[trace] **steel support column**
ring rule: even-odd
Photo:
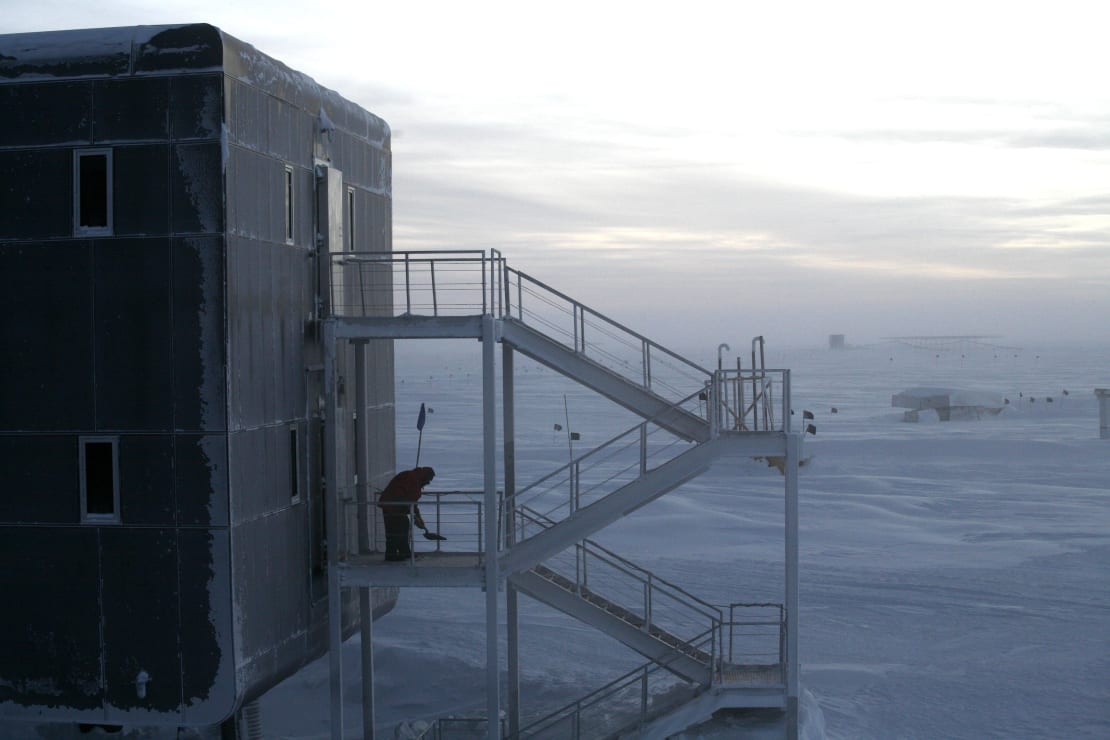
[[[515,493],[515,442],[513,349],[508,344],[502,344],[502,379],[504,498],[506,502],[503,513],[506,547],[511,546],[515,536],[512,499]],[[519,627],[518,594],[515,586],[507,580],[506,585],[507,660],[507,687],[509,730],[511,735],[516,736],[520,728],[520,702],[519,679],[520,672],[519,653]]]
[[[486,533],[484,558],[486,598],[486,661],[488,738],[496,740],[500,737],[499,727],[500,705],[498,635],[498,595],[499,577],[497,557],[497,547],[499,542],[496,461],[496,410],[495,321],[492,315],[484,315],[482,322],[483,389],[484,469],[484,528]]]
[[[358,554],[368,554],[370,550],[369,521],[369,459],[367,401],[367,371],[366,364],[367,342],[354,342],[355,367],[355,439],[357,524]],[[362,690],[362,719],[364,740],[372,740],[374,735],[374,712],[373,619],[371,588],[363,586],[358,589],[360,626]]]
[[[338,426],[341,421],[338,417],[336,350],[334,327],[332,321],[324,321],[323,327],[324,378],[325,404],[325,459],[324,470],[326,490],[326,519],[328,578],[329,660],[330,674],[330,726],[332,740],[342,740],[344,735],[342,697],[342,595],[338,569],[341,522],[341,500],[338,477],[337,440]]]
[[[785,593],[787,644],[786,682],[787,716],[787,736],[792,740],[798,739],[799,723],[799,659],[798,652],[799,554],[798,485],[798,473],[800,457],[801,435],[789,433],[786,437],[785,473]]]

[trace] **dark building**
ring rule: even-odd
[[[390,130],[384,121],[210,25],[68,31],[0,36],[0,540],[0,718],[116,724],[215,725],[327,648],[327,595],[322,485],[322,366],[319,331],[330,251],[391,251]],[[393,346],[381,339],[370,345],[368,415],[373,432],[370,483],[380,487],[394,473]],[[353,477],[352,450],[341,449],[340,491]],[[376,613],[390,609],[397,592],[376,591]],[[349,629],[357,620],[357,603],[344,608]],[[354,358],[340,356],[339,367],[351,377]]]

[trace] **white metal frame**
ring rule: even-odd
[[[369,594],[371,586],[479,586],[486,591],[487,719],[501,715],[501,700],[498,610],[500,589],[506,589],[508,730],[514,733],[520,730],[518,593],[516,576],[565,546],[568,538],[577,541],[610,521],[614,521],[659,495],[651,487],[668,490],[703,471],[719,456],[783,455],[785,464],[784,563],[785,638],[783,645],[783,684],[761,690],[718,685],[715,669],[709,679],[720,706],[780,706],[786,710],[787,737],[798,737],[798,469],[802,438],[791,430],[789,411],[790,386],[789,371],[762,371],[742,376],[754,382],[773,373],[781,373],[780,423],[756,432],[724,422],[718,391],[730,371],[717,370],[706,385],[706,432],[687,426],[697,445],[679,461],[640,471],[645,479],[595,502],[560,522],[560,536],[533,535],[519,544],[508,511],[499,520],[495,346],[502,343],[502,398],[504,433],[504,490],[509,503],[515,500],[513,405],[513,357],[520,326],[514,318],[487,313],[477,316],[332,317],[323,321],[328,549],[329,620],[332,738],[343,738],[342,673],[342,588],[358,587],[363,634],[363,737],[372,737],[374,717],[372,631]],[[338,549],[344,523],[339,490],[336,427],[342,418],[337,403],[337,343],[353,343],[356,363],[356,407],[362,409],[365,393],[365,339],[382,337],[405,338],[474,336],[482,342],[483,468],[483,537],[478,568],[359,566]],[[366,554],[368,494],[365,487],[365,419],[360,419],[356,468],[359,511],[359,552]],[[551,363],[571,363],[599,386],[613,381],[563,353]],[[487,722],[489,738],[500,738],[500,722]],[[534,356],[548,350],[529,342],[527,355]],[[673,727],[672,722],[661,720],[657,727]],[[662,419],[674,411],[657,413]],[[482,292],[487,288],[483,272]]]
[[[79,452],[79,475],[81,518],[82,524],[93,524],[97,525],[121,523],[120,500],[119,455],[119,437],[114,435],[105,436],[101,435],[78,436]],[[113,492],[113,509],[112,514],[90,513],[88,509],[88,483],[86,475],[86,450],[89,443],[111,445],[112,478]]]
[[[75,236],[105,236],[114,234],[114,191],[113,150],[109,147],[74,149],[73,164],[73,232]],[[106,194],[106,226],[81,226],[81,159],[93,156],[106,156],[106,180],[105,184]]]

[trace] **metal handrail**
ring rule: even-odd
[[[790,431],[790,371],[786,369],[768,369],[744,370],[722,369],[714,372],[712,381],[718,389],[716,421],[720,429],[736,431]],[[749,385],[755,387],[750,397],[745,396],[744,388]],[[782,389],[777,400],[774,395],[776,383]],[[730,388],[736,389],[729,393]]]
[[[604,595],[589,587],[589,557],[595,559],[632,578],[640,587],[644,596],[643,611],[645,619],[645,628],[651,624],[652,605],[655,592],[667,596],[687,607],[699,616],[710,619],[712,628],[724,622],[722,609],[699,598],[676,584],[656,575],[647,569],[586,538],[575,546],[575,583],[578,590],[589,589],[595,594]],[[518,513],[545,527],[553,526],[555,522],[541,513],[522,506]]]
[[[785,666],[786,657],[785,652],[786,624],[786,616],[784,604],[772,602],[758,602],[754,603],[737,602],[729,604],[728,635],[727,649],[728,654],[727,663],[735,663],[734,645],[736,637],[735,630],[737,626],[772,626],[777,628],[778,635],[777,646],[777,664]],[[765,609],[777,611],[778,615],[777,619],[753,619],[737,621],[736,616],[736,610],[741,608],[746,609]]]
[[[699,390],[669,405],[666,409],[618,434],[607,441],[576,457],[567,463],[518,490],[504,502],[508,506],[515,506],[524,495],[550,480],[565,473],[570,475],[574,480],[580,480],[583,470],[590,470],[590,466],[583,468],[583,463],[593,458],[598,458],[611,451],[619,443],[635,434],[639,444],[639,468],[641,477],[648,470],[647,465],[649,454],[646,445],[641,442],[650,434],[647,430],[648,425],[664,417],[678,413],[693,414],[681,406],[699,397],[703,391]],[[572,482],[570,494],[581,493]],[[624,449],[628,448],[633,443],[629,442]]]
[[[652,371],[653,358],[660,355],[691,371],[698,385],[702,385],[711,375],[709,370],[686,358],[541,281],[521,271],[506,266],[504,268],[506,284],[506,302],[503,316],[514,319],[534,328],[539,328],[540,322],[527,320],[524,298],[526,284],[569,304],[573,327],[569,345],[577,353],[598,361],[604,360],[604,353],[586,340],[585,333],[587,315],[639,345],[641,360],[639,377],[634,377],[618,364],[601,362],[602,365],[649,390],[655,391],[659,384]],[[509,302],[515,277],[517,300],[515,304]],[[595,347],[594,353],[586,352],[591,345]]]
[[[571,730],[567,737],[577,740],[582,737],[582,729],[597,729],[583,726],[581,719],[583,712],[619,695],[628,687],[640,684],[640,699],[634,719],[621,723],[619,727],[609,728],[606,737],[616,737],[657,717],[674,707],[689,700],[689,696],[671,696],[671,702],[655,702],[655,707],[649,707],[649,699],[653,698],[649,689],[649,680],[654,675],[662,675],[679,682],[684,682],[667,670],[664,663],[649,662],[619,677],[590,693],[532,722],[521,729],[518,734],[510,736],[514,740],[537,735],[569,717],[571,724]],[[699,637],[698,644],[715,641],[715,634],[708,632]],[[704,687],[685,680],[685,683],[692,693],[699,693]]]
[[[374,490],[372,500],[361,502],[349,500],[343,502],[348,505],[366,509],[376,525],[382,522],[385,507],[403,509],[406,514],[412,517],[416,508],[422,508],[422,516],[432,532],[452,535],[448,540],[434,540],[434,552],[440,552],[449,549],[454,552],[460,552],[477,554],[480,560],[485,550],[484,511],[484,492],[459,490],[449,491],[424,491],[419,502],[382,502],[378,500],[381,490]],[[409,531],[409,544],[411,552],[416,553],[414,526]],[[452,501],[443,499],[457,496],[468,496],[467,501]],[[474,511],[458,516],[452,516],[451,512],[470,509]],[[456,545],[475,542],[473,549]],[[476,495],[479,499],[468,498]],[[472,526],[465,523],[474,522]]]

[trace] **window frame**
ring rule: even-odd
[[[284,203],[285,207],[284,216],[285,225],[284,238],[286,244],[293,244],[295,241],[295,186],[294,169],[292,165],[286,164],[284,167]]]
[[[73,153],[73,232],[75,236],[109,236],[114,234],[114,200],[113,196],[114,184],[113,159],[113,149],[108,147],[75,149]],[[105,188],[106,226],[88,226],[82,225],[81,200],[81,159],[95,156],[104,156],[106,160],[105,165]]]
[[[85,436],[78,436],[79,452],[80,498],[81,523],[97,525],[121,523],[120,508],[119,447],[119,436],[91,435]],[[113,509],[111,513],[94,513],[89,511],[88,490],[87,460],[86,455],[87,447],[90,443],[111,445],[112,478],[113,496]]]
[[[352,186],[347,186],[346,191],[346,221],[344,225],[347,232],[346,236],[347,248],[349,252],[356,252],[356,219],[355,209],[356,199],[355,188]]]
[[[290,457],[289,470],[291,488],[290,505],[298,504],[302,501],[303,475],[300,454],[300,437],[298,424],[292,424],[288,426],[289,436]]]

